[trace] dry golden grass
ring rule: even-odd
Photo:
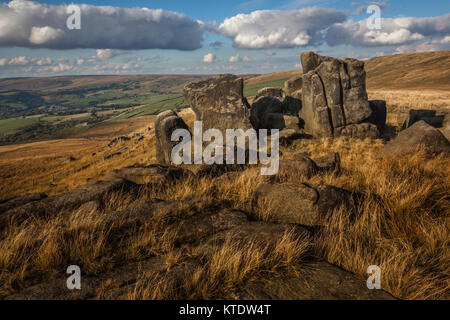
[[[353,218],[342,208],[337,208],[329,214],[325,222],[326,226],[311,242],[293,240],[290,236],[279,240],[278,249],[248,246],[228,241],[205,261],[203,267],[195,267],[195,271],[184,276],[184,284],[163,272],[143,273],[135,288],[126,295],[129,299],[194,298],[231,297],[238,286],[244,286],[264,277],[269,271],[278,274],[289,272],[295,273],[293,260],[300,259],[309,247],[317,255],[365,278],[367,266],[375,264],[382,268],[382,287],[399,299],[450,299],[449,249],[450,179],[450,159],[442,157],[426,160],[421,153],[402,159],[389,158],[379,159],[376,153],[382,145],[381,140],[324,139],[316,143],[305,141],[287,150],[307,148],[313,157],[332,151],[341,153],[343,172],[339,175],[323,173],[311,178],[285,177],[284,182],[326,183],[364,194],[366,199],[354,212]],[[196,251],[181,255],[172,248],[176,230],[164,230],[164,215],[139,228],[132,229],[124,236],[118,236],[128,221],[105,224],[101,218],[108,212],[119,209],[136,200],[128,195],[112,194],[106,208],[70,218],[65,214],[46,220],[39,220],[18,228],[12,227],[0,243],[0,264],[2,288],[0,293],[13,292],[30,279],[51,278],[68,263],[79,263],[88,274],[94,275],[110,270],[115,266],[157,255],[168,254],[173,256],[167,263],[170,270],[197,258]],[[251,194],[264,180],[257,170],[248,170],[241,174],[232,174],[214,179],[205,178],[176,184],[164,189],[143,190],[138,198],[183,199],[215,198],[231,201],[234,208],[251,212]],[[189,214],[194,208],[189,208],[178,214]],[[262,214],[263,219],[270,221],[270,216]]]
[[[281,151],[307,149],[313,158],[332,152],[340,152],[343,170],[341,174],[322,173],[309,179],[305,177],[284,177],[282,182],[306,182],[313,185],[323,183],[364,194],[366,199],[349,215],[348,209],[336,208],[324,220],[326,227],[311,240],[295,239],[288,234],[280,240],[276,248],[247,247],[240,243],[229,240],[208,257],[202,268],[195,267],[182,284],[161,272],[143,273],[135,288],[127,294],[127,298],[136,299],[232,297],[235,289],[262,278],[270,271],[276,274],[293,272],[293,261],[300,261],[305,254],[307,246],[314,254],[365,278],[368,265],[379,265],[382,270],[382,287],[396,297],[404,299],[450,299],[450,159],[442,156],[426,160],[421,153],[405,158],[378,158],[377,153],[383,144],[381,140],[361,140],[340,138],[315,141],[304,140]],[[107,207],[70,218],[70,211],[53,218],[37,220],[19,227],[12,226],[4,233],[0,242],[0,295],[15,292],[31,282],[54,277],[69,264],[77,263],[90,275],[100,274],[120,265],[154,256],[168,255],[167,269],[172,270],[200,256],[199,252],[180,253],[172,246],[178,230],[164,230],[164,220],[128,230],[126,236],[116,237],[128,225],[126,220],[108,224],[102,219],[108,213],[138,200],[129,195],[117,193],[111,195]],[[135,145],[132,141],[120,143],[106,151],[106,141],[89,140],[87,145],[74,145],[69,150],[61,148],[49,155],[40,154],[46,145],[28,145],[23,150],[15,146],[2,153],[0,147],[0,197],[24,193],[39,192],[54,194],[72,190],[90,181],[98,180],[112,170],[135,164],[147,165],[155,162],[154,137],[149,134],[141,143]],[[239,174],[231,174],[215,179],[204,178],[176,184],[164,189],[143,190],[139,197],[143,199],[154,198],[176,200],[211,198],[230,201],[233,207],[249,213],[255,211],[251,203],[253,191],[265,181],[255,169]],[[425,90],[386,89],[369,86],[369,99],[385,99],[388,104],[388,122],[395,124],[395,113],[401,108],[449,108],[450,98],[448,91],[429,88]],[[261,208],[255,208],[260,219],[271,221],[270,215]],[[103,156],[127,148],[121,155],[106,161]],[[189,125],[194,120],[192,113],[185,110],[183,114]],[[77,160],[68,164],[61,161],[68,156],[74,156]],[[189,214],[191,208],[182,214]]]
[[[236,240],[229,236],[222,245],[213,248],[213,252],[208,255],[198,249],[188,253],[184,259],[179,256],[175,257],[177,264],[182,264],[195,258],[202,261],[202,265],[195,266],[188,272],[182,274],[183,279],[180,284],[166,275],[151,273],[142,275],[133,291],[128,294],[127,299],[217,299],[233,297],[238,287],[247,286],[268,276],[291,273],[296,274],[298,264],[307,253],[310,247],[310,241],[306,238],[300,238],[291,231],[285,233],[282,238],[276,240],[274,245],[268,245],[262,246],[252,242]]]

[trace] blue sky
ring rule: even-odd
[[[124,1],[111,0],[66,2],[13,0],[0,2],[0,77],[43,76],[74,74],[192,73],[203,74],[228,73],[263,73],[300,68],[299,53],[306,50],[312,50],[325,55],[363,59],[388,54],[450,49],[450,2],[442,0],[414,1],[398,0],[362,1],[304,0],[276,1],[271,0],[185,1],[138,0]],[[80,5],[81,30],[67,30],[66,23],[68,16],[66,10],[69,3]],[[368,29],[366,7],[375,3],[381,10],[381,29]]]

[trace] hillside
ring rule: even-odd
[[[438,51],[436,52],[430,52],[403,54],[381,57],[371,59],[366,62],[367,82],[368,89],[429,89],[450,90],[450,51]]]
[[[365,62],[367,77],[367,86],[369,90],[384,89],[390,90],[407,89],[433,89],[446,90],[450,88],[450,51],[438,51],[434,52],[428,52],[401,54],[378,57],[370,59]],[[253,85],[262,84],[274,81],[285,80],[301,73],[301,69],[284,71],[255,76],[246,81],[246,85]]]

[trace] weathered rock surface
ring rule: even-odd
[[[437,129],[429,125],[424,121],[422,120],[417,122],[410,127],[400,132],[397,137],[386,144],[380,151],[383,156],[404,156],[416,152],[419,148],[423,148],[427,156],[431,157],[434,155],[441,153],[450,153],[450,143],[442,133]]]
[[[173,132],[178,129],[183,129],[190,130],[186,124],[183,119],[178,116],[174,111],[170,110],[159,114],[155,122],[156,155],[158,163],[163,164],[171,164],[171,153],[174,146],[181,142],[177,141],[171,141],[171,137]]]
[[[325,171],[332,171],[339,172],[341,168],[341,162],[339,153],[337,153],[333,152],[321,157],[313,159],[313,160],[320,170]]]
[[[119,178],[128,180],[140,185],[147,184],[164,184],[189,177],[191,172],[183,169],[179,167],[154,164],[154,165],[145,166],[141,167],[137,166],[131,167],[127,167],[120,169],[114,170],[107,175],[106,180],[115,179]]]
[[[19,225],[29,218],[34,216],[39,217],[49,216],[58,214],[63,210],[70,210],[90,201],[102,201],[104,196],[113,192],[120,191],[126,191],[132,193],[138,189],[138,186],[130,181],[121,179],[113,179],[115,180],[99,181],[84,186],[67,193],[55,196],[44,198],[41,200],[30,202],[10,209],[0,215],[0,232],[11,223]]]
[[[189,83],[184,88],[183,92],[189,104],[196,115],[197,120],[203,121],[203,129],[206,130],[212,128],[222,130],[239,128],[243,129],[247,129],[251,128],[250,119],[250,107],[246,99],[243,94],[243,79],[233,75],[226,74],[210,78],[202,81]]]
[[[441,128],[445,126],[446,122],[450,121],[450,110],[427,110],[405,109],[401,109],[397,116],[398,124],[402,129],[408,128],[418,121],[424,121],[428,124],[432,126],[437,128]]]
[[[371,100],[370,102],[369,100],[369,105],[372,111],[372,114],[366,121],[375,125],[376,125],[378,130],[380,134],[384,131],[386,123],[387,114],[386,101],[382,100]]]
[[[287,95],[292,96],[294,93],[295,92],[302,89],[302,84],[303,82],[302,75],[298,75],[287,80],[284,85],[284,90]]]
[[[259,98],[252,104],[251,111],[251,115],[250,120],[252,125],[255,130],[264,129],[283,129],[285,126],[283,115],[283,110],[284,108],[282,102],[278,99],[274,97],[268,96],[264,96]]]
[[[378,137],[380,133],[379,132],[376,125],[371,123],[363,123],[359,124],[354,124],[336,128],[334,130],[334,136],[337,137],[344,136],[363,139],[364,138],[370,138],[374,139]]]
[[[317,137],[340,135],[348,135],[358,137],[373,137],[378,131],[374,131],[366,126],[362,128],[342,129],[352,125],[358,125],[370,118],[373,112],[368,100],[365,81],[366,77],[364,69],[364,62],[353,59],[340,60],[335,58],[319,56],[311,52],[303,52],[301,58],[303,69],[302,104],[299,115],[305,122],[305,131]],[[381,129],[381,116],[376,116],[377,124]]]
[[[277,174],[272,178],[279,179],[290,177],[302,177],[310,178],[318,172],[318,167],[314,161],[307,157],[304,157],[300,159],[288,160],[279,160],[279,169]]]
[[[261,89],[260,89],[255,97],[255,100],[262,97],[273,97],[278,99],[281,101],[283,101],[285,97],[285,93],[282,88],[276,87],[266,87]]]
[[[18,196],[2,199],[0,199],[0,214],[16,207],[18,207],[26,204],[32,202],[37,201],[43,199],[47,197],[47,195],[41,193],[37,193],[35,194],[29,194]]]
[[[269,221],[273,221],[283,223],[293,223],[308,226],[318,226],[322,225],[322,220],[330,210],[337,208],[341,205],[346,204],[351,198],[351,193],[342,189],[325,185],[321,185],[314,187],[301,183],[283,183],[279,184],[262,184],[255,192],[253,198],[253,204],[257,212],[263,210],[265,215],[269,217]]]

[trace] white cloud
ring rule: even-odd
[[[230,64],[231,63],[244,62],[248,62],[253,61],[248,56],[240,57],[240,55],[238,54],[233,56],[232,55],[229,59]]]
[[[274,48],[285,48],[310,45],[320,42],[322,38],[320,31],[328,27],[334,23],[345,21],[346,15],[344,11],[336,9],[328,8],[309,7],[299,10],[279,11],[281,10],[263,10],[255,11],[249,14],[239,14],[233,17],[228,18],[218,27],[218,31],[224,35],[230,37],[233,41],[234,46],[241,48],[263,49]]]
[[[116,56],[127,53],[121,50],[103,49],[97,49],[96,52],[96,58],[100,60],[108,60]]]
[[[8,64],[11,65],[26,65],[30,63],[31,61],[32,60],[27,57],[23,56],[17,56],[19,57],[15,57],[9,60]]]
[[[229,62],[232,63],[238,62],[240,59],[239,55],[234,55],[236,56],[232,56],[229,58]]]
[[[367,20],[363,20],[356,22],[352,19],[342,23],[336,23],[329,28],[326,34],[326,39],[328,44],[333,46],[342,44],[358,46],[372,46],[395,45],[402,45],[425,39],[427,37],[440,36],[444,36],[450,33],[450,13],[442,16],[427,18],[415,18],[411,17],[391,18],[383,18],[381,22],[381,30],[370,30],[367,26]]]
[[[450,36],[447,36],[441,40],[440,43],[445,44],[449,44],[450,42]]]
[[[51,58],[47,57],[48,58],[41,58],[36,60],[36,65],[40,66],[47,65],[51,65],[53,62]]]
[[[436,51],[445,50],[449,50],[450,48],[450,41],[446,43],[441,41],[435,40],[431,41],[425,42],[415,45],[404,45],[397,47],[395,53],[402,53],[421,52]]]
[[[179,13],[166,11],[159,9],[153,10],[145,8],[126,8],[86,5],[80,5],[81,11],[81,30],[68,30],[66,26],[67,15],[66,11],[67,5],[48,5],[22,0],[13,0],[8,3],[0,3],[0,46],[13,46],[39,48],[62,49],[84,48],[105,49],[165,49],[194,50],[200,48],[205,24]]]
[[[0,67],[2,67],[6,65],[8,61],[9,60],[5,58],[1,58],[0,61]]]
[[[41,27],[34,27],[34,25],[31,29],[31,33],[29,39],[30,43],[38,45],[41,45],[55,40],[59,37],[60,37],[64,35],[64,31],[60,29],[56,29],[49,26]]]
[[[216,61],[217,60],[216,55],[212,53],[209,53],[205,55],[204,56],[202,60],[205,63],[212,63]]]

